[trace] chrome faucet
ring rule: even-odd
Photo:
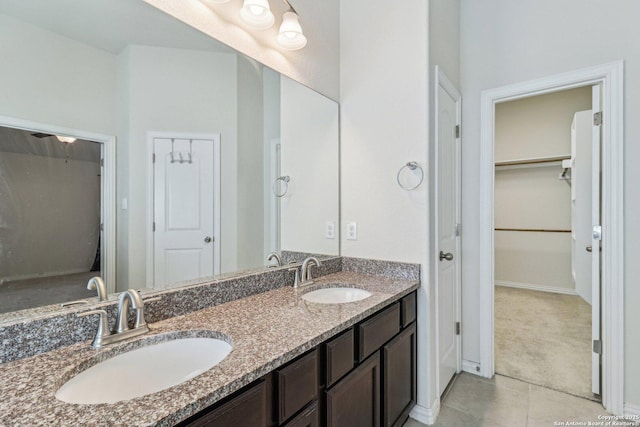
[[[137,291],[132,288],[120,294],[118,301],[117,314],[117,320],[112,330],[109,330],[107,312],[103,309],[93,310],[77,314],[78,318],[96,314],[100,316],[96,335],[91,345],[95,348],[100,348],[106,345],[118,342],[133,337],[147,333],[149,329],[146,323],[144,315],[144,302]],[[136,311],[136,319],[134,328],[130,329],[128,325],[128,310],[130,304]],[[146,302],[161,300],[160,297],[147,299]]]
[[[91,278],[88,282],[87,287],[88,290],[97,290],[98,298],[99,303],[108,299],[105,284],[102,278],[97,276]]]
[[[315,257],[307,257],[303,262],[301,268],[300,282],[300,286],[309,285],[313,283],[310,267],[313,265],[320,267],[322,263]]]
[[[281,257],[277,252],[272,252],[268,254],[267,258],[267,262],[269,262],[273,260],[274,258],[277,262],[277,265],[269,265],[269,267],[274,267],[278,266],[279,267],[283,265]]]

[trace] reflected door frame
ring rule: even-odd
[[[0,116],[0,126],[55,135],[67,135],[82,139],[102,143],[101,172],[101,206],[100,210],[101,236],[100,243],[101,259],[101,276],[105,282],[108,294],[116,291],[116,158],[116,137],[112,135],[101,134],[87,131],[80,129],[70,128],[4,116]]]
[[[147,262],[146,287],[153,289],[155,280],[154,270],[155,266],[154,254],[155,250],[154,231],[154,208],[155,204],[154,195],[155,180],[154,171],[154,152],[156,139],[171,139],[210,140],[213,145],[213,173],[214,185],[213,192],[214,214],[213,244],[214,248],[213,274],[217,276],[221,271],[221,176],[221,134],[207,134],[180,132],[161,132],[149,131],[147,135],[147,217],[146,225],[147,235]]]

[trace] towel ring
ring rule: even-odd
[[[401,167],[397,174],[397,181],[399,186],[403,189],[409,191],[417,189],[422,183],[424,179],[424,172],[417,162],[412,161],[407,163]],[[412,171],[419,169],[420,173],[420,180],[415,186],[411,187],[407,187],[402,184],[400,180],[400,176],[405,169],[408,169]]]
[[[274,182],[272,186],[272,190],[274,195],[279,198],[283,197],[287,193],[290,180],[290,176],[279,176]],[[280,193],[278,191],[278,186],[280,180],[284,183],[284,191]]]

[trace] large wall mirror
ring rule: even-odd
[[[339,255],[339,128],[337,103],[241,54],[139,0],[0,0],[0,82],[0,271],[0,320],[9,313],[46,305],[50,310],[64,302],[95,296],[85,289],[88,277],[102,274],[111,293],[130,288],[157,290],[181,286],[190,281],[264,268],[275,262],[266,260],[271,252],[295,258],[296,252],[333,256]]]

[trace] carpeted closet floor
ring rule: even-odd
[[[595,396],[591,393],[591,306],[578,296],[495,286],[495,361],[496,373],[567,393],[596,400]]]

